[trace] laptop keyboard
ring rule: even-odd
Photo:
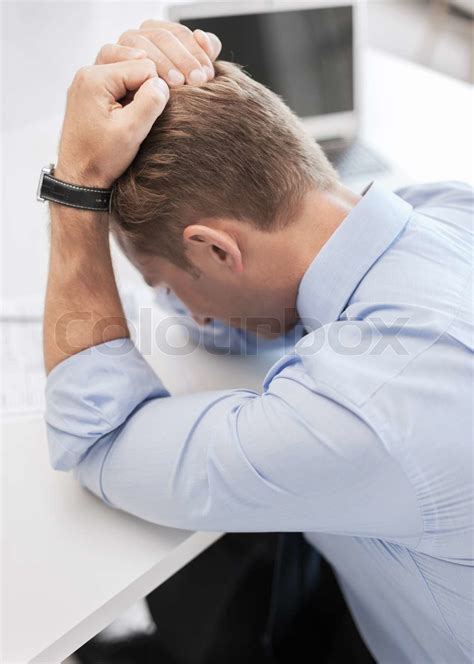
[[[349,144],[336,141],[321,141],[320,144],[329,159],[338,172],[342,179],[370,173],[381,173],[388,172],[389,168],[377,154],[361,143],[355,142]]]

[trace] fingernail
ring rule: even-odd
[[[190,72],[190,73],[188,77],[189,82],[193,84],[203,84],[203,83],[207,82],[207,77],[205,73],[202,69],[195,69]]]
[[[203,66],[203,69],[206,74],[208,80],[210,80],[214,78],[214,69],[209,66]]]
[[[168,99],[169,97],[169,88],[165,81],[158,77],[156,77],[152,79],[154,85],[156,89]]]
[[[181,85],[185,83],[185,78],[183,74],[179,71],[175,69],[170,69],[168,72],[167,76],[168,80],[171,85]]]

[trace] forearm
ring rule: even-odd
[[[44,319],[44,356],[46,372],[50,372],[57,364],[80,351],[103,342],[130,336],[117,289],[112,264],[109,243],[108,216],[104,213],[73,209],[50,202],[51,228],[51,250]]]

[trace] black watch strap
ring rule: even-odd
[[[105,189],[81,186],[59,180],[53,176],[54,170],[54,163],[49,166],[42,169],[40,180],[38,186],[37,199],[41,201],[48,200],[67,206],[87,210],[109,212],[110,214],[113,189]]]

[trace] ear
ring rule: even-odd
[[[185,248],[190,259],[196,267],[206,272],[206,266],[210,265],[223,267],[228,269],[235,274],[239,274],[243,272],[243,263],[241,251],[237,240],[227,232],[222,230],[217,230],[204,225],[196,224],[185,227],[183,233],[183,237]]]

